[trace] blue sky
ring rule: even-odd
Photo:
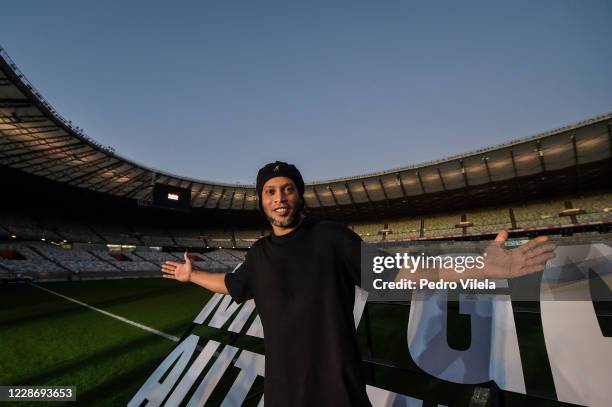
[[[0,30],[0,43],[28,78],[62,115],[84,129],[90,137],[145,165],[178,174],[213,181],[253,183],[258,167],[277,159],[296,163],[307,181],[335,178],[420,163],[538,133],[612,110],[612,1],[475,2],[337,1],[225,1],[171,2],[10,1],[3,2]]]

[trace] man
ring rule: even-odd
[[[353,316],[355,286],[360,284],[361,240],[359,236],[341,224],[329,221],[318,221],[304,215],[304,183],[301,175],[295,166],[277,161],[265,166],[258,172],[256,186],[260,209],[271,224],[273,231],[271,235],[260,239],[251,247],[243,264],[232,273],[218,274],[193,270],[188,255],[184,255],[185,263],[167,262],[162,266],[163,276],[185,282],[190,281],[217,293],[229,294],[238,303],[254,298],[263,326],[265,338],[265,403],[267,407],[286,406],[371,406],[366,391]],[[537,246],[547,238],[538,238],[522,246],[521,250],[502,251],[487,259],[486,276],[496,278],[510,277],[542,270],[546,261],[553,256],[554,245]],[[496,239],[498,247],[507,237],[507,233],[501,232]]]

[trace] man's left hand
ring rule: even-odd
[[[508,231],[502,230],[498,234],[493,242],[489,245],[485,251],[484,268],[484,278],[505,279],[518,277],[544,270],[545,264],[547,261],[555,257],[555,253],[556,245],[552,243],[545,243],[549,240],[547,236],[539,236],[516,248],[508,250],[504,248],[504,243],[508,238]]]

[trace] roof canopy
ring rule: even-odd
[[[234,210],[257,210],[254,185],[229,184],[188,178],[147,167],[120,156],[113,149],[103,146],[91,139],[56,112],[25,78],[4,51],[0,47],[0,164],[53,180],[112,195],[150,201],[154,182],[191,189],[191,206],[197,208],[212,208]],[[612,148],[612,114],[607,114],[544,133],[508,143],[426,163],[352,177],[313,182],[306,185],[305,198],[307,208],[318,209],[374,205],[392,201],[405,201],[425,194],[457,190],[572,168],[610,159]]]

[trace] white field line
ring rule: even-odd
[[[180,338],[163,332],[139,323],[92,306],[75,299],[71,298],[59,293],[43,287],[33,283],[29,284],[33,286],[80,305],[87,308],[118,320],[154,334],[165,338],[175,342],[178,342]]]

